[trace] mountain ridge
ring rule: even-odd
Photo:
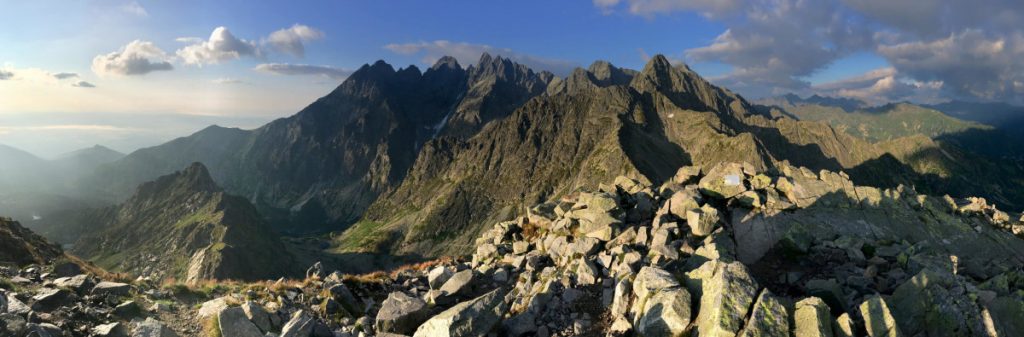
[[[159,279],[172,278],[194,282],[206,279],[236,279],[251,280],[297,274],[292,257],[252,205],[244,198],[226,194],[213,180],[203,164],[195,163],[182,170],[140,185],[133,196],[120,205],[94,211],[89,228],[91,232],[77,241],[72,252],[86,258],[106,269]]]
[[[368,247],[406,252],[430,246],[429,242],[407,245],[428,233],[452,233],[466,241],[481,230],[479,224],[520,214],[524,204],[596,183],[598,177],[624,175],[654,183],[669,179],[679,166],[692,164],[709,167],[721,162],[746,162],[761,170],[783,162],[815,169],[847,170],[856,182],[875,186],[920,185],[923,192],[983,195],[1002,205],[1014,205],[1023,198],[1012,189],[999,189],[995,177],[1017,174],[1014,169],[987,162],[974,167],[972,153],[938,140],[909,136],[875,144],[824,122],[797,120],[782,112],[754,104],[725,88],[715,86],[685,65],[674,65],[661,55],[653,56],[641,71],[625,70],[600,60],[563,78],[533,71],[506,58],[482,55],[478,63],[464,69],[452,58],[441,58],[423,73],[417,66],[396,69],[383,61],[366,64],[330,93],[295,114],[250,131],[211,128],[157,147],[140,150],[108,166],[108,172],[85,180],[91,186],[111,186],[120,179],[127,184],[197,160],[209,166],[213,178],[229,192],[250,199],[277,230],[294,233],[314,233],[351,229],[333,249],[343,251]],[[983,173],[980,185],[960,179],[958,173]]]

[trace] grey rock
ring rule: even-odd
[[[875,295],[865,300],[859,307],[859,311],[864,321],[864,326],[869,337],[899,337],[903,336],[901,331],[890,311],[886,302],[881,296]]]
[[[699,187],[702,193],[715,198],[724,199],[731,198],[747,190],[744,183],[745,177],[741,164],[735,163],[722,163],[713,167],[699,182]]]
[[[263,306],[251,301],[248,301],[240,305],[246,317],[263,332],[269,332],[272,328],[270,317],[270,315]]]
[[[57,278],[54,282],[55,286],[71,289],[80,295],[84,295],[92,289],[95,285],[91,278],[87,274],[75,275],[77,276]]]
[[[332,297],[345,311],[354,316],[358,316],[363,314],[365,308],[347,287],[343,284],[338,283],[328,288],[328,291]]]
[[[307,313],[303,309],[295,312],[284,326],[281,331],[280,337],[308,337],[311,335],[316,323],[314,319]]]
[[[689,332],[691,313],[691,298],[689,293],[683,288],[677,284],[675,287],[656,290],[646,299],[642,313],[634,327],[640,336],[682,336]]]
[[[691,234],[703,237],[711,234],[716,227],[720,219],[719,218],[718,210],[710,205],[705,205],[700,208],[689,210],[686,213],[687,224],[690,226]]]
[[[833,327],[834,337],[855,337],[855,325],[852,319],[848,313],[844,313],[835,320]]]
[[[26,327],[25,333],[27,337],[61,337],[65,336],[63,331],[58,327],[52,324],[46,323],[28,323]]]
[[[710,261],[700,268],[711,265],[704,273],[710,272],[710,275],[690,272],[689,276],[700,277],[700,310],[695,322],[700,336],[717,336],[734,335],[741,329],[748,311],[757,294],[758,285],[749,274],[745,266],[739,262],[728,263],[716,261]]]
[[[403,334],[407,335],[415,332],[416,328],[428,318],[428,308],[426,302],[421,299],[409,296],[402,292],[392,292],[387,299],[382,302],[381,309],[377,312],[376,320],[374,325],[377,332],[389,332]]]
[[[212,317],[223,310],[228,307],[227,297],[221,297],[208,301],[204,302],[200,307],[197,312],[197,317],[201,319]]]
[[[780,300],[765,288],[758,297],[751,311],[750,317],[738,336],[743,337],[789,337],[790,333],[789,314],[787,310]]]
[[[134,301],[126,301],[116,306],[111,313],[115,316],[124,319],[128,320],[142,315],[142,310],[138,303]]]
[[[218,315],[218,324],[223,336],[242,337],[261,337],[264,335],[257,326],[249,320],[242,308],[238,307],[229,307],[221,311]]]
[[[901,331],[912,336],[921,333],[931,336],[948,336],[979,335],[984,334],[984,328],[981,322],[981,314],[972,300],[962,293],[955,292],[954,288],[960,287],[954,275],[946,272],[938,272],[927,269],[922,271],[895,289],[888,304],[894,318],[899,325]]]
[[[413,336],[418,337],[432,337],[449,336],[453,337],[472,336],[482,336],[488,334],[500,321],[508,309],[508,305],[504,301],[504,292],[499,288],[474,299],[460,303],[429,319],[418,328]]]
[[[466,296],[472,289],[472,284],[474,280],[474,270],[468,269],[456,273],[442,285],[440,289],[445,296]]]
[[[805,290],[807,294],[821,299],[829,306],[832,312],[844,312],[848,309],[845,308],[845,296],[841,285],[833,279],[826,280],[816,279],[812,279],[807,282],[805,286]]]
[[[14,296],[14,294],[8,293],[6,297],[7,303],[7,313],[18,315],[22,316],[28,314],[32,309],[27,305]]]
[[[621,278],[616,283],[611,309],[611,315],[615,317],[626,315],[630,307],[632,284],[628,278]]]
[[[593,285],[597,283],[597,279],[599,276],[597,268],[595,267],[593,263],[587,260],[583,259],[578,262],[576,270],[575,270],[577,278],[577,283],[584,286],[589,285]]]
[[[36,295],[32,297],[33,302],[31,306],[32,310],[43,312],[49,312],[57,309],[63,306],[71,304],[73,299],[71,294],[69,291],[62,289],[44,289]]]
[[[111,295],[120,296],[126,296],[130,295],[131,287],[129,284],[113,282],[103,281],[97,284],[93,288],[91,294],[101,296]]]
[[[125,325],[118,322],[111,323],[100,325],[94,327],[89,331],[96,337],[128,337],[128,330]]]
[[[794,337],[833,337],[832,321],[828,305],[822,299],[815,297],[809,297],[796,303],[794,314]]]
[[[502,326],[503,332],[510,337],[521,337],[536,333],[538,328],[535,316],[529,312],[524,312],[503,321]]]
[[[27,327],[27,322],[23,316],[10,313],[0,313],[0,333],[5,331],[12,336],[19,336],[23,335],[25,330]]]
[[[163,323],[153,318],[148,318],[143,321],[138,321],[134,323],[131,334],[132,337],[177,337],[177,334]]]

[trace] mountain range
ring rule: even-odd
[[[123,156],[111,155],[87,163],[96,167],[71,174],[66,195],[87,196],[109,208],[84,205],[68,212],[45,212],[41,233],[79,233],[81,228],[98,228],[98,218],[111,228],[137,222],[176,223],[181,210],[115,216],[115,209],[131,209],[147,198],[137,186],[201,162],[222,192],[252,204],[248,220],[274,237],[273,232],[300,235],[333,232],[329,252],[435,256],[460,251],[490,223],[526,213],[526,207],[583,188],[593,188],[620,175],[656,185],[668,180],[683,165],[713,166],[723,162],[744,162],[759,170],[771,170],[784,163],[820,170],[844,171],[858,184],[882,187],[913,186],[922,193],[983,196],[1001,208],[1024,209],[1024,172],[1019,147],[1006,142],[1013,138],[1004,128],[963,120],[929,107],[903,103],[871,108],[853,99],[786,96],[754,103],[701,77],[690,68],[656,55],[640,70],[622,69],[602,60],[563,78],[485,53],[476,64],[464,67],[448,56],[424,71],[414,66],[397,69],[382,61],[362,66],[336,89],[290,117],[278,119],[252,131],[212,126],[188,136]],[[118,266],[121,259],[85,244],[74,249]],[[71,234],[52,234],[59,242],[70,243],[78,239]]]

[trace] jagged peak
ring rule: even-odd
[[[491,63],[493,62],[493,59],[491,55],[487,52],[483,52],[480,58],[477,63],[478,66]]]
[[[645,65],[643,72],[645,73],[651,71],[665,71],[672,68],[672,64],[665,56],[661,54],[657,54],[652,57]]]
[[[356,79],[361,78],[369,74],[392,74],[396,72],[393,66],[383,60],[379,60],[371,64],[365,64],[362,66],[349,77],[351,79]]]
[[[422,72],[417,66],[413,65],[409,65],[408,67],[398,69],[397,73],[400,77],[404,77],[417,78],[422,76]]]
[[[439,70],[445,68],[455,70],[457,69],[460,70],[463,68],[461,66],[458,62],[454,57],[446,55],[437,60],[434,65],[429,69],[434,70]]]
[[[179,196],[183,194],[190,195],[197,192],[209,192],[213,193],[222,191],[220,187],[215,183],[206,167],[202,163],[194,162],[182,170],[160,177],[155,180],[141,184],[133,198],[153,199]]]
[[[180,182],[186,182],[191,186],[206,190],[219,190],[219,188],[212,178],[206,166],[199,162],[194,162],[180,172],[177,180]]]

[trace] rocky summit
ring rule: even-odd
[[[962,199],[924,195],[906,187],[882,189],[854,185],[845,174],[783,165],[767,172],[743,163],[723,163],[709,168],[686,166],[658,187],[625,177],[533,206],[517,220],[496,223],[477,238],[465,256],[442,259],[371,274],[345,275],[316,264],[307,270],[305,279],[256,282],[161,283],[142,278],[126,283],[111,282],[110,275],[75,274],[58,277],[49,265],[0,269],[2,332],[14,336],[678,336],[1024,336],[1024,218],[998,209],[979,198]]]

